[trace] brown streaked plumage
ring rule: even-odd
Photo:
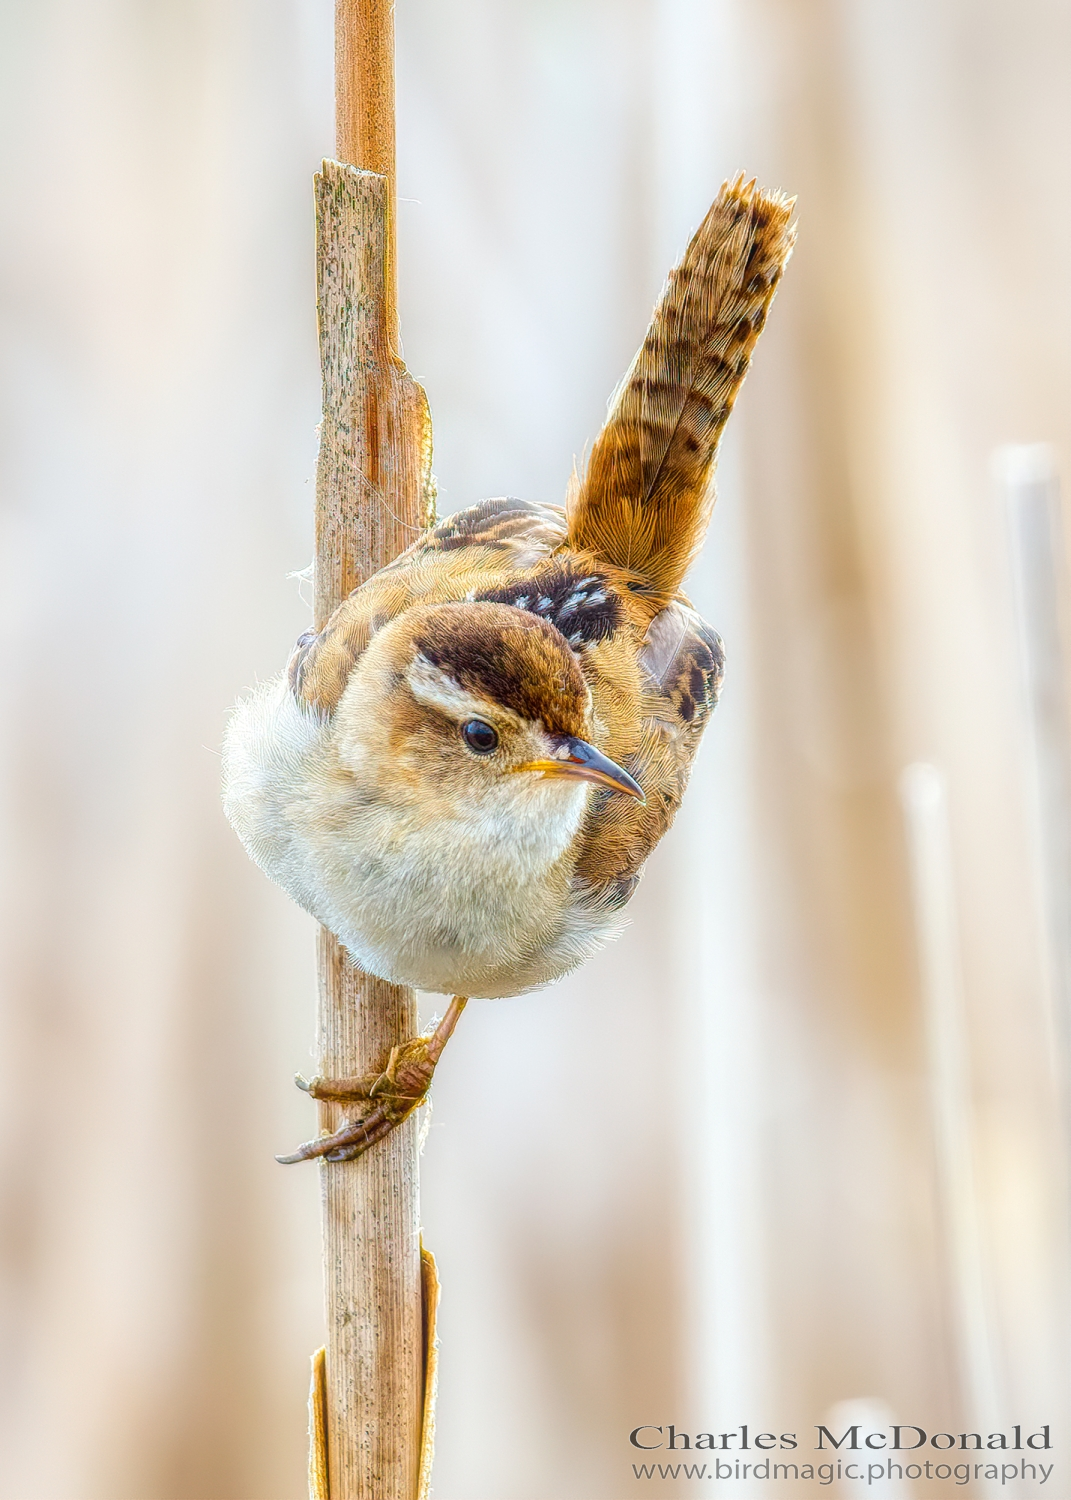
[[[796,234],[789,221],[794,200],[760,191],[741,177],[722,190],[670,278],[641,349],[622,384],[607,421],[594,446],[585,480],[569,508],[570,543],[640,575],[653,605],[667,604],[680,588],[688,566],[702,542],[715,497],[709,484],[718,442],[744,378]]]
[[[283,687],[266,690],[239,709],[226,742],[227,811],[254,858],[343,940],[357,962],[386,978],[469,995],[513,994],[557,978],[610,935],[652,849],[672,821],[721,683],[721,642],[680,593],[685,571],[702,542],[714,497],[711,479],[718,444],[792,245],[791,202],[740,179],[724,187],[667,284],[644,341],[565,509],[513,499],[485,501],[441,522],[345,600],[320,632],[300,638]],[[418,1040],[377,1079],[348,1080],[349,1098],[380,1101],[353,1128],[304,1148],[299,1155],[357,1155],[421,1098],[446,1034]],[[319,1080],[311,1089],[337,1097],[341,1083]]]

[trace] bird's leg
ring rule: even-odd
[[[402,1122],[426,1097],[438,1061],[467,1002],[467,997],[454,996],[434,1032],[393,1047],[383,1071],[352,1079],[296,1078],[297,1085],[315,1098],[343,1103],[366,1102],[370,1107],[362,1117],[329,1134],[306,1143],[291,1155],[276,1157],[282,1164],[290,1164],[320,1156],[332,1162],[354,1159]]]

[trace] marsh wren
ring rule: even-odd
[[[396,1049],[378,1076],[305,1084],[315,1096],[361,1103],[360,1119],[280,1160],[358,1155],[419,1104],[466,997],[506,997],[547,984],[571,970],[617,932],[648,855],[673,820],[723,677],[722,643],[680,592],[684,575],[704,536],[714,498],[711,480],[717,447],[792,245],[791,202],[740,180],[725,185],[668,282],[646,336],[565,508],[513,499],[488,500],[446,518],[346,598],[320,631],[300,638],[284,677],[253,692],[232,717],[225,744],[225,810],[254,861],[339,939],[357,965],[384,979],[454,996],[437,1031]]]

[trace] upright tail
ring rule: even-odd
[[[640,576],[655,608],[672,599],[704,537],[715,496],[710,482],[720,436],[739,390],[795,238],[795,226],[789,223],[794,200],[758,189],[742,177],[724,186],[667,283],[643,344],[616,395],[607,420],[594,445],[586,476],[567,505],[570,542]]]

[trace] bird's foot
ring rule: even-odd
[[[297,1085],[314,1098],[342,1103],[360,1103],[368,1105],[365,1114],[332,1133],[306,1143],[291,1155],[278,1157],[278,1161],[289,1164],[319,1156],[332,1161],[352,1160],[392,1130],[424,1101],[433,1076],[435,1064],[428,1056],[429,1038],[419,1037],[393,1048],[384,1071],[352,1079],[296,1078]]]
[[[454,996],[442,1020],[431,1034],[414,1038],[393,1048],[383,1071],[352,1079],[296,1078],[297,1085],[314,1098],[342,1103],[359,1102],[368,1106],[364,1115],[337,1130],[301,1145],[294,1153],[276,1158],[280,1163],[291,1164],[317,1157],[330,1161],[346,1161],[356,1158],[406,1119],[425,1100],[440,1056],[467,1001],[465,997]]]

